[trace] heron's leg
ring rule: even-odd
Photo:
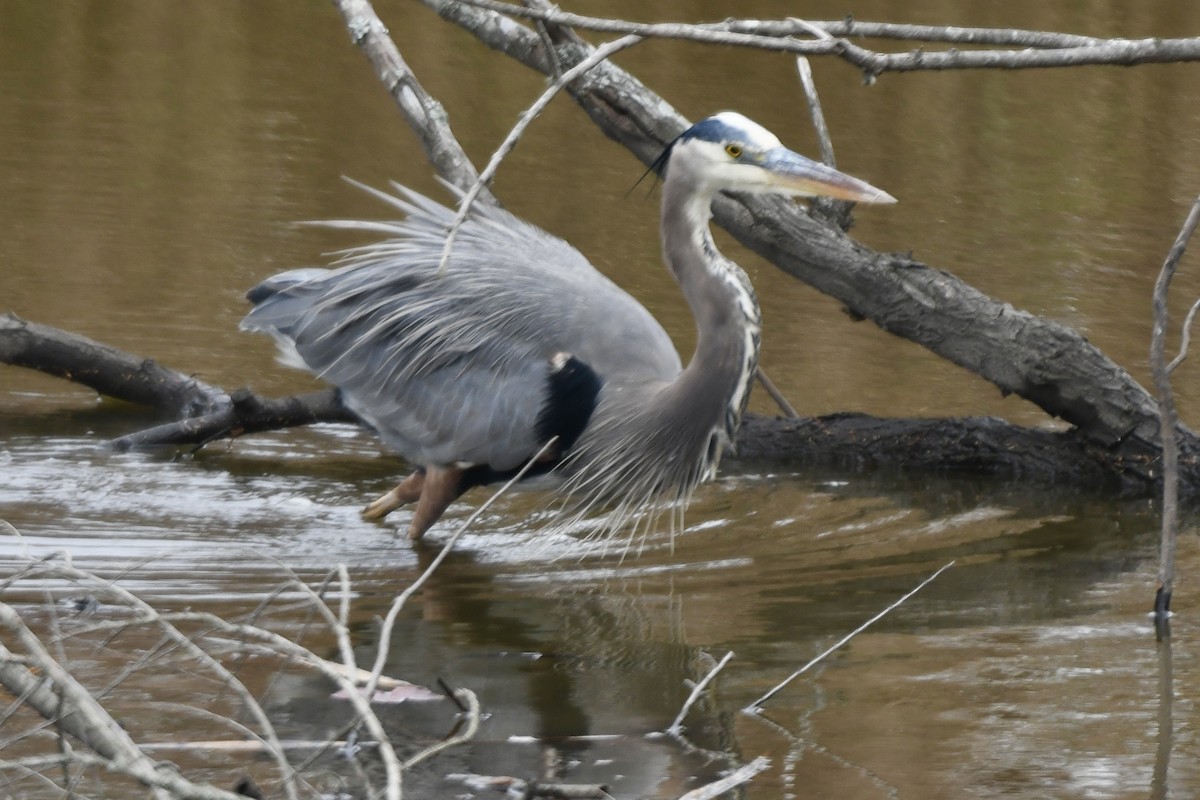
[[[381,519],[391,512],[404,505],[418,500],[421,496],[425,478],[425,469],[421,468],[415,471],[394,488],[366,506],[361,513],[365,519]]]
[[[455,467],[443,468],[431,466],[427,468],[419,500],[409,527],[409,538],[415,541],[421,538],[426,531],[437,521],[451,503],[463,494],[466,489],[463,478],[463,470]]]

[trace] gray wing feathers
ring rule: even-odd
[[[394,183],[399,196],[370,191],[407,215],[399,222],[342,221],[329,225],[383,233],[388,239],[345,251],[336,270],[295,270],[269,278],[247,295],[256,303],[241,327],[272,333],[284,349],[291,346],[306,367],[342,389],[347,404],[375,427],[386,442],[416,464],[485,463],[502,470],[515,467],[537,449],[536,421],[545,399],[552,356],[567,351],[588,364],[606,381],[667,381],[679,372],[679,359],[667,335],[643,307],[600,274],[571,246],[497,208],[483,207],[459,230],[445,274],[437,274],[446,228],[455,215],[450,209]]]

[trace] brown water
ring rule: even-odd
[[[969,478],[740,471],[702,490],[674,542],[659,536],[628,557],[580,556],[574,539],[536,537],[526,523],[536,497],[506,497],[487,513],[401,618],[387,671],[428,685],[439,676],[478,692],[489,715],[478,738],[410,777],[410,796],[454,796],[467,790],[442,782],[448,771],[535,776],[553,746],[563,779],[611,783],[615,797],[674,798],[731,764],[708,751],[774,760],[746,791],[748,798],[1190,797],[1200,793],[1199,690],[1191,595],[1200,549],[1191,529],[1181,539],[1174,650],[1164,659],[1145,617],[1154,587],[1157,518],[1152,504]],[[326,3],[0,3],[0,309],[84,333],[231,388],[248,384],[269,395],[311,388],[311,380],[275,365],[269,341],[237,333],[244,289],[275,270],[318,262],[347,238],[293,221],[382,213],[338,176],[438,191],[416,143]],[[861,210],[855,235],[878,249],[907,250],[1018,306],[1068,322],[1144,379],[1152,279],[1200,182],[1200,76],[1195,65],[1016,73],[890,75],[868,89],[847,65],[819,60],[814,65],[841,166],[900,197],[897,207]],[[96,444],[151,422],[142,413],[26,371],[0,367],[0,515],[23,533],[0,541],[3,569],[59,549],[159,604],[233,614],[250,609],[293,572],[316,582],[338,561],[351,571],[358,656],[370,659],[377,616],[428,561],[437,544],[487,495],[470,494],[418,550],[402,538],[403,515],[385,527],[359,521],[357,510],[401,471],[366,434],[336,426],[258,436],[184,456],[102,453]],[[837,305],[728,244],[758,286],[766,321],[764,366],[804,414],[849,410],[898,415],[999,414],[1030,425],[1047,422],[1040,411],[902,341],[844,317]],[[501,172],[496,189],[509,207],[573,243],[650,307],[688,352],[692,322],[658,260],[656,198],[628,190],[643,170],[562,98],[536,124]],[[544,84],[409,2],[379,8],[425,85],[446,104],[462,143],[480,164]],[[789,58],[676,43],[646,43],[619,58],[690,117],[733,106],[810,153],[814,145]],[[1200,5],[1165,0],[1073,10],[1033,1],[1005,3],[806,3],[809,16],[1028,27],[1109,36],[1179,35],[1200,29]],[[197,703],[211,691],[185,670],[168,669],[116,699],[127,722],[157,741],[217,737],[201,720],[169,718],[135,701],[150,696]],[[268,708],[291,735],[324,736],[348,713],[328,709],[326,684],[296,678],[275,686]],[[774,699],[761,718],[738,710],[952,558],[957,566]],[[714,692],[687,720],[694,751],[662,736],[707,660],[735,651]],[[446,708],[401,706],[385,715],[402,743],[437,739],[451,727]],[[145,643],[131,638],[128,649],[88,649],[81,670],[96,684]],[[224,784],[255,767],[236,757],[196,754],[183,758]],[[726,5],[662,3],[655,18],[721,19]],[[1196,425],[1200,377],[1186,366],[1177,379],[1184,419]],[[44,622],[43,585],[23,582],[4,597]],[[1186,261],[1174,297],[1180,312],[1200,291],[1200,267]],[[755,17],[795,15],[794,3],[761,3]],[[278,611],[284,631],[302,632],[303,611]],[[623,14],[614,3],[581,3],[574,10]],[[0,790],[41,797],[28,780]],[[1160,688],[1163,664],[1172,666],[1173,691]]]

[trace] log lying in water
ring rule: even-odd
[[[748,415],[738,435],[736,459],[740,461],[784,467],[801,465],[849,470],[885,469],[912,472],[988,474],[1021,481],[1090,489],[1105,488],[1131,495],[1149,494],[1158,485],[1158,454],[1131,437],[1111,445],[1101,444],[1078,427],[1063,431],[1026,427],[989,417],[917,419],[883,418],[859,414],[837,414],[818,418],[785,419]],[[34,369],[83,384],[113,398],[145,406],[177,419],[114,439],[111,445],[120,450],[161,446],[201,446],[209,442],[251,433],[323,422],[358,423],[357,419],[342,405],[335,389],[282,398],[265,398],[246,388],[229,392],[200,383],[181,372],[66,331],[25,321],[9,313],[0,317],[0,362]],[[1200,464],[1195,446],[1185,450],[1183,477],[1188,494],[1200,494]]]

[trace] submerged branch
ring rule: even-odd
[[[1098,444],[1081,429],[1053,430],[1021,426],[991,417],[904,419],[842,413],[819,417],[776,418],[750,414],[745,417],[735,443],[735,453],[725,461],[856,471],[885,469],[914,473],[984,474],[1041,485],[1110,490],[1129,495],[1144,495],[1155,490],[1161,477],[1156,453],[1135,453]],[[163,447],[199,446],[252,433],[318,423],[359,423],[333,388],[296,396],[267,399],[246,388],[229,393],[209,387],[211,391],[228,398],[228,405],[218,411],[179,419],[119,437],[108,444],[118,451]],[[165,414],[178,413],[173,393],[144,394],[137,385],[92,372],[86,385],[111,385],[114,398],[147,406]],[[107,369],[148,360],[42,325],[35,326],[54,344],[79,340],[84,348],[101,347],[114,355]],[[1195,450],[1185,450],[1181,460],[1182,488],[1190,495],[1200,494],[1200,458]],[[156,365],[169,382],[190,381],[184,374]],[[23,350],[24,359],[38,362],[38,349]],[[4,363],[4,331],[0,325],[0,363]]]

